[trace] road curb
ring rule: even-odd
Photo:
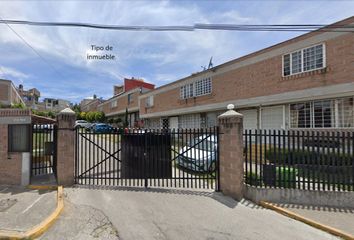
[[[0,230],[0,239],[7,239],[11,240],[24,239],[33,239],[39,236],[45,232],[54,222],[58,217],[62,211],[64,207],[63,190],[63,186],[59,186],[54,188],[58,189],[57,190],[57,206],[55,210],[44,220],[41,223],[30,229],[25,232],[11,231],[4,230]],[[33,188],[39,186],[29,186],[30,189],[52,189],[53,186],[48,186],[51,187],[45,186],[40,186],[40,188]]]
[[[263,201],[260,201],[259,205],[260,205],[265,208],[273,210],[281,214],[296,220],[300,221],[318,229],[322,230],[342,238],[346,240],[354,240],[354,236],[348,233],[344,232],[340,230],[320,223],[295,213],[283,208],[276,206],[271,203]]]
[[[27,188],[34,190],[54,190],[58,189],[58,186],[54,185],[28,185]]]

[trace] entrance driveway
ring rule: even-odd
[[[143,239],[169,239],[173,240],[188,239],[260,239],[264,240],[303,239],[338,239],[331,235],[299,222],[253,204],[247,201],[238,202],[219,193],[211,192],[190,190],[156,189],[145,190],[141,188],[99,188],[77,187],[65,189],[67,200],[73,204],[90,206],[102,211],[109,219],[117,230],[120,239],[126,240]]]

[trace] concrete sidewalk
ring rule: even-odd
[[[45,219],[56,209],[57,203],[57,194],[56,190],[33,190],[22,187],[18,187],[0,186],[0,230],[24,232],[32,228],[43,221]]]
[[[292,219],[279,214],[274,211],[266,209],[247,201],[238,202],[221,194],[210,191],[200,191],[180,189],[153,189],[114,187],[98,188],[66,188],[67,200],[76,205],[90,206],[103,212],[117,229],[119,237],[124,240],[137,239],[169,239],[173,240],[188,239],[198,240],[211,239],[223,239],[227,240],[244,239],[282,240],[287,239],[307,240],[330,239],[339,239],[332,235]],[[68,225],[69,229],[73,227]]]
[[[273,205],[280,207],[295,213],[299,215],[317,222],[345,232],[354,236],[354,208],[339,208],[329,207],[313,206],[293,204],[278,204],[274,203]]]

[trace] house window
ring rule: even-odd
[[[318,46],[311,47],[303,50],[303,61],[304,59],[303,71],[309,71],[315,69],[322,68],[323,66],[323,45],[316,45]]]
[[[290,67],[290,54],[286,54],[288,55],[284,55],[283,58],[283,75],[286,76],[290,75],[291,74]]]
[[[212,89],[211,78],[206,78],[204,79],[203,79],[196,81],[196,96],[200,96],[208,94],[210,94]]]
[[[354,127],[354,110],[353,97],[347,97],[349,98],[338,99],[336,100],[336,104],[338,115],[336,118],[336,127],[344,128],[353,127]]]
[[[290,104],[290,127],[293,128],[343,128],[354,127],[354,116],[353,97],[344,98],[331,100],[323,100],[307,102],[304,103]]]
[[[148,97],[147,97],[145,101],[146,107],[153,107],[154,103],[154,96],[152,95]]]
[[[133,94],[131,93],[129,94],[128,95],[128,104],[132,103],[133,101]]]
[[[310,128],[311,126],[311,106],[309,102],[307,103],[303,103],[291,104],[290,107],[290,124],[291,128]]]
[[[310,71],[318,69],[325,67],[324,58],[324,44],[320,44],[315,46],[314,46],[303,49],[287,54],[283,56],[283,76],[287,76],[303,72]]]
[[[111,108],[117,107],[117,100],[113,101],[111,103]]]
[[[333,120],[334,112],[333,101],[329,100],[325,100],[327,101],[317,101],[313,102],[313,126],[316,128],[327,128],[334,127]]]
[[[9,125],[8,130],[8,152],[30,152],[30,126],[32,125]]]
[[[185,85],[180,88],[180,97],[181,99],[185,99],[194,97],[199,96],[210,94],[212,91],[212,79],[210,78],[206,78],[195,81],[194,83],[190,83]]]
[[[180,95],[181,99],[185,99],[190,98],[194,96],[194,84],[192,83],[185,85],[180,88]]]
[[[178,128],[183,129],[196,128],[200,128],[201,126],[201,118],[200,114],[190,114],[186,115],[182,115],[178,117]]]
[[[292,64],[292,69],[291,67],[292,74],[300,73],[302,70],[302,58],[301,53],[302,55],[301,51],[296,51],[298,52],[295,52],[291,54]]]

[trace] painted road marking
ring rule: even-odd
[[[38,198],[30,205],[22,212],[22,214],[26,212],[31,208],[43,197],[45,196],[43,195]]]

